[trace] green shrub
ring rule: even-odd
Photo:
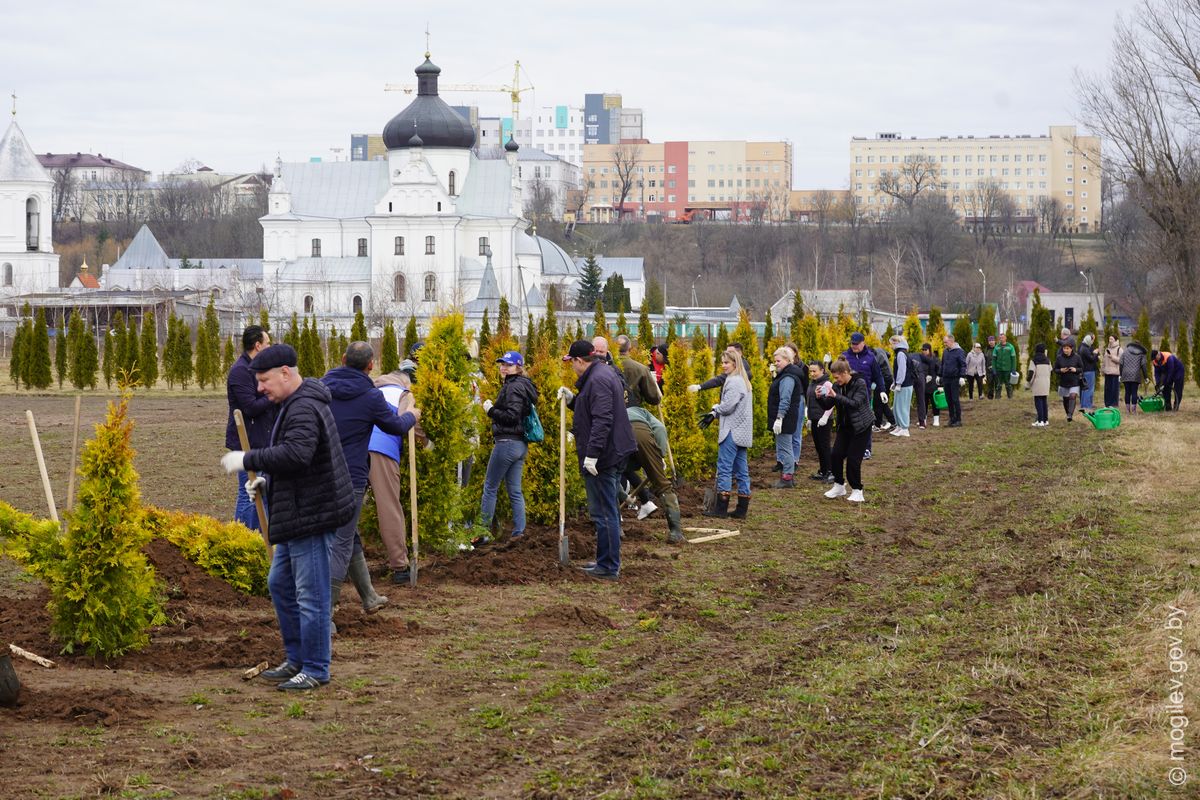
[[[687,392],[687,385],[698,382],[692,371],[689,349],[686,342],[677,339],[668,350],[668,361],[663,374],[663,396],[661,410],[678,476],[686,480],[696,480],[708,473],[712,468],[706,439],[698,424],[696,395]],[[694,358],[709,361],[706,349],[696,353]]]
[[[261,535],[237,522],[223,522],[207,516],[145,507],[143,526],[148,535],[165,539],[178,547],[185,558],[212,576],[228,583],[242,593],[258,596],[267,596],[267,577],[271,561]]]

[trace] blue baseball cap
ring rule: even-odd
[[[496,363],[502,363],[513,366],[523,366],[523,356],[517,351],[506,351],[503,355],[496,359]]]
[[[853,332],[850,337],[850,342],[855,344],[864,342],[866,337],[860,332]]]

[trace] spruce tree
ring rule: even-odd
[[[1178,333],[1175,354],[1183,366],[1184,372],[1184,380],[1186,381],[1191,368],[1191,361],[1187,328],[1186,322],[1180,322],[1178,326]]]
[[[399,365],[397,342],[394,322],[389,318],[385,325],[380,347],[380,356],[379,360],[381,373],[386,374],[396,370]]]
[[[351,341],[368,341],[368,337],[363,312],[360,310],[355,313],[354,321],[350,333]]]
[[[30,385],[39,389],[46,389],[51,385],[52,381],[50,346],[44,308],[38,308],[33,328],[32,345],[29,352]]]
[[[609,337],[609,332],[605,315],[605,311],[601,300],[597,298],[594,305],[594,324],[593,337],[600,336]]]
[[[411,349],[419,340],[419,334],[415,315],[410,315],[410,319],[406,325],[404,337],[402,358],[406,359],[411,359]],[[505,327],[507,330],[508,317],[507,313],[508,307],[506,299],[502,297],[500,301],[500,310]]]
[[[1151,338],[1149,327],[1149,319],[1147,310],[1144,306],[1140,312],[1136,329],[1133,335],[1133,341],[1137,341],[1146,349],[1147,353],[1152,349]]]
[[[24,372],[23,365],[27,347],[24,320],[16,326],[10,358],[9,373],[16,389],[20,388]]]
[[[67,373],[68,365],[68,333],[63,324],[56,328],[55,341],[55,351],[54,364],[57,381],[59,388],[62,388]]]
[[[637,338],[639,347],[643,352],[648,354],[650,350],[654,345],[655,339],[652,324],[650,321],[648,304],[644,298],[639,311],[638,330]]]
[[[576,308],[585,311],[593,308],[602,300],[603,284],[603,276],[594,254],[589,253],[581,270],[581,274],[576,297]]]
[[[147,388],[152,388],[157,381],[159,372],[158,355],[157,325],[154,313],[150,311],[143,317],[139,351],[138,366],[141,384]]]
[[[481,323],[478,336],[478,344],[481,357],[485,350],[487,350],[490,343],[491,337],[488,309],[486,307],[483,312]],[[392,335],[395,340],[395,333],[393,328]],[[486,363],[481,360],[481,364]]]

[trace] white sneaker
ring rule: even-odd
[[[902,435],[901,434],[902,429],[898,427],[894,427],[889,431],[889,435],[896,436]]]
[[[840,483],[834,483],[828,491],[824,493],[825,498],[833,499],[846,496],[847,492],[844,484]]]
[[[880,428],[880,431],[887,431],[894,426],[891,423],[885,420]]]
[[[933,427],[940,427],[940,418],[936,416],[933,419]]]
[[[911,435],[909,429],[903,428],[893,432],[895,436],[902,437],[910,437]]]
[[[1039,421],[1034,421],[1036,422],[1032,423],[1032,427],[1041,427],[1042,423]]]
[[[642,520],[648,517],[656,511],[659,507],[652,501],[648,501],[638,509],[637,519]]]
[[[865,498],[862,489],[854,489],[850,494],[847,499],[851,502],[856,502],[858,503],[865,502]]]

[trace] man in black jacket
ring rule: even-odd
[[[268,444],[271,430],[278,407],[258,391],[256,377],[249,367],[252,359],[271,344],[269,336],[263,328],[257,325],[250,325],[244,330],[242,338],[243,353],[232,366],[227,377],[227,397],[229,409],[225,444],[228,450],[242,450],[234,419],[234,410],[241,410],[251,449],[261,448]],[[243,489],[248,477],[244,471],[238,474],[237,495],[234,518],[252,530],[260,530],[260,523],[255,506]]]
[[[269,538],[274,550],[268,585],[279,623],[286,657],[280,665],[259,675],[285,691],[305,691],[328,683],[331,653],[329,549],[336,529],[351,519],[355,511],[354,492],[329,403],[332,395],[321,382],[299,376],[296,350],[281,343],[262,350],[249,365],[257,377],[259,391],[281,407],[267,447],[226,453],[221,462],[227,472],[250,470],[260,473],[246,488],[251,497],[263,490],[270,506]]]
[[[943,337],[943,350],[941,362],[941,375],[942,385],[945,391],[950,419],[949,427],[961,427],[962,423],[961,412],[960,389],[965,380],[966,362],[965,353],[955,340],[953,335],[948,334]]]
[[[573,431],[579,464],[584,481],[590,514],[597,533],[596,563],[583,570],[591,577],[608,580],[618,580],[620,568],[620,517],[617,494],[619,480],[625,461],[637,448],[631,424],[625,411],[623,383],[616,370],[603,362],[588,341],[574,341],[562,361],[569,361],[577,377],[575,394],[565,387],[559,389],[560,397],[566,398],[573,411]]]

